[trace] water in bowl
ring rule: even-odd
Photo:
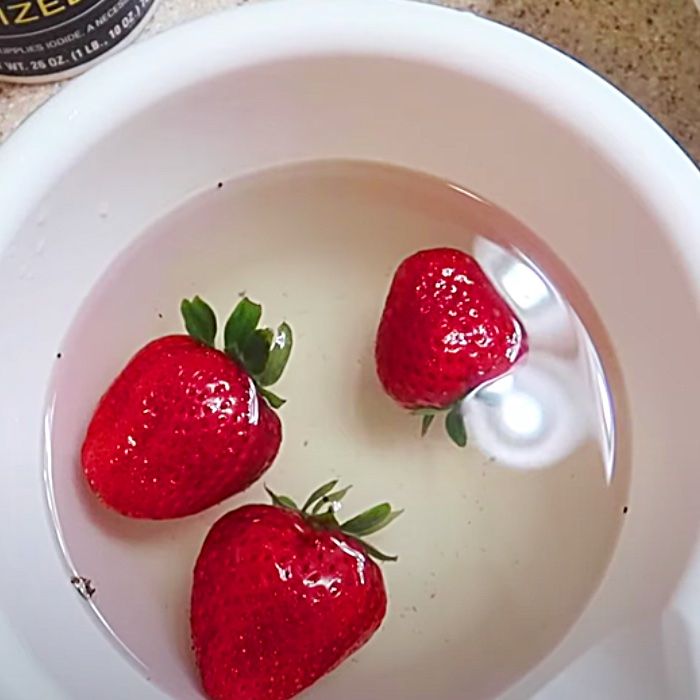
[[[335,476],[355,485],[344,505],[349,513],[387,498],[407,512],[393,526],[376,537],[376,545],[400,556],[398,563],[384,565],[391,606],[383,628],[366,648],[309,692],[311,698],[400,697],[404,700],[484,698],[496,695],[551,651],[581,613],[606,569],[620,528],[627,485],[627,463],[615,446],[616,417],[603,367],[611,356],[582,292],[532,233],[505,212],[458,187],[415,172],[369,163],[328,162],[287,167],[217,184],[154,223],[113,265],[89,295],[72,325],[57,367],[47,423],[47,471],[51,503],[62,547],[73,572],[91,579],[96,591],[89,603],[114,638],[151,679],[178,700],[201,697],[189,650],[188,607],[191,567],[210,524],[222,513],[242,503],[264,499],[261,484],[198,516],[170,522],[145,522],[126,519],[102,507],[87,490],[79,469],[79,447],[96,400],[135,350],[153,337],[180,331],[179,299],[200,293],[225,317],[242,293],[262,302],[270,324],[287,318],[296,332],[296,347],[278,392],[289,400],[281,411],[286,434],[280,456],[265,479],[275,490],[303,499],[314,487]],[[436,425],[425,439],[419,438],[419,420],[398,408],[382,392],[374,373],[373,340],[389,281],[399,261],[417,249],[450,245],[473,253],[523,321],[530,338],[530,356],[512,373],[481,390],[464,405],[471,444],[462,451],[450,443]],[[596,334],[595,344],[567,299],[575,301]]]

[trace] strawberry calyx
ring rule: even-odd
[[[429,407],[413,409],[411,414],[421,416],[421,437],[425,436],[438,414],[445,414],[444,426],[447,433],[451,440],[459,447],[465,447],[468,439],[464,420],[461,409],[464,398],[444,408]]]
[[[262,306],[244,296],[229,315],[223,330],[223,352],[242,365],[254,382],[258,391],[274,409],[279,408],[286,402],[267,388],[279,380],[287,364],[293,344],[292,328],[285,322],[279,325],[275,331],[267,327],[258,328],[262,313]],[[197,295],[192,300],[184,299],[181,303],[181,310],[186,330],[191,337],[212,348],[216,348],[217,322],[216,315],[210,306]]]
[[[266,486],[264,487],[275,506],[297,512],[309,523],[315,527],[325,530],[337,530],[359,542],[369,556],[379,561],[396,561],[398,557],[385,554],[368,543],[364,538],[379,531],[387,526],[402,514],[403,510],[394,511],[389,503],[381,503],[343,522],[339,521],[336,514],[340,509],[342,500],[352,487],[349,486],[335,490],[340,480],[335,479],[325,484],[314,491],[300,508],[289,496],[278,495]]]

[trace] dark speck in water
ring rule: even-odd
[[[80,576],[72,576],[70,582],[77,591],[85,600],[90,600],[96,591],[90,579]]]
[[[628,511],[628,506],[624,506],[623,509],[623,514],[626,514]]]
[[[158,313],[158,318],[162,319],[163,318],[163,314],[162,313]]]
[[[307,447],[309,443],[309,441],[308,440],[304,440],[303,445],[303,447]]]
[[[240,290],[238,294],[239,297],[242,298],[246,296],[246,290]]]
[[[62,353],[58,352],[56,355],[57,360],[58,359],[61,359],[62,355]]]
[[[217,184],[217,188],[220,189],[223,187],[223,182],[218,182]]]

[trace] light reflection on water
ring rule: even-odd
[[[473,254],[520,318],[529,335],[529,354],[508,374],[480,388],[464,401],[463,412],[470,437],[480,448],[506,466],[525,469],[549,467],[562,461],[587,440],[593,440],[599,447],[606,480],[612,480],[615,442],[612,399],[599,357],[587,332],[573,309],[528,259],[478,236],[473,242]]]

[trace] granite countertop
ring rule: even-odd
[[[700,163],[700,15],[692,0],[428,0],[434,3],[476,12],[526,32],[564,50],[607,78],[639,103],[663,125],[696,161]],[[23,119],[50,96],[60,89],[60,85],[19,86],[5,84],[0,87],[0,141],[8,137]],[[151,35],[185,20],[225,8],[243,4],[247,0],[163,0],[143,36]]]

